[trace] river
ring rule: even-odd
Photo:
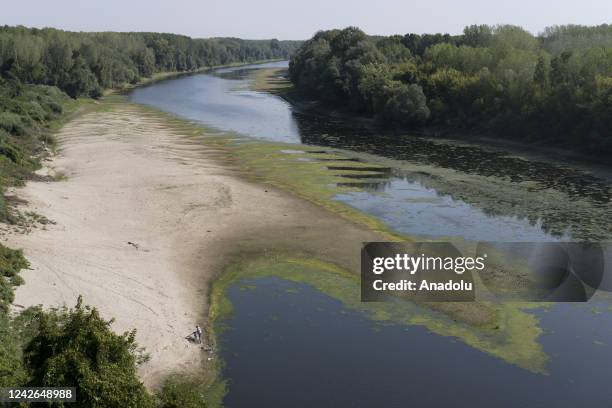
[[[233,284],[227,294],[235,309],[219,339],[230,390],[224,402],[229,407],[256,406],[406,406],[537,407],[612,406],[612,393],[607,385],[612,377],[612,307],[604,300],[579,305],[559,304],[531,311],[538,318],[544,333],[538,340],[550,358],[545,374],[523,369],[448,337],[435,335],[423,327],[397,324],[378,324],[360,310],[347,309],[338,301],[304,284],[273,278],[260,278]],[[253,70],[286,66],[286,61],[245,67],[219,69],[209,73],[185,76],[136,89],[129,95],[132,101],[152,106],[220,130],[269,141],[344,149],[349,163],[371,159],[388,166],[388,171],[347,177],[345,184],[358,188],[354,191],[338,193],[334,198],[380,219],[394,230],[419,237],[500,241],[527,241],[609,240],[612,233],[612,184],[606,169],[559,161],[469,143],[398,134],[362,125],[348,119],[326,117],[300,111],[278,96],[249,89]]]

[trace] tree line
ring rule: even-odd
[[[148,77],[158,71],[192,71],[206,67],[271,59],[287,59],[300,43],[296,41],[260,40],[245,40],[233,38],[195,39],[180,35],[157,33],[127,33],[105,32],[96,33],[70,32],[49,28],[42,29],[4,26],[0,28],[0,74],[6,78],[16,78],[22,82],[55,86],[73,97],[85,96],[98,97],[103,89],[115,87],[124,83],[134,83],[142,77]]]
[[[344,107],[358,113],[373,116],[392,126],[454,130],[460,133],[475,132],[505,140],[534,142],[565,147],[605,160],[612,151],[612,25],[591,27],[571,25],[550,27],[537,37],[520,27],[508,25],[473,25],[465,28],[462,35],[436,34],[410,34],[385,37],[371,37],[355,27],[318,32],[291,57],[289,75],[296,87],[304,96],[320,100],[331,106]]]

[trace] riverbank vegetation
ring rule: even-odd
[[[386,37],[370,37],[356,27],[319,32],[299,49],[291,59],[289,73],[292,81],[303,96],[316,99],[333,108],[347,108],[352,112],[377,118],[386,125],[413,128],[428,128],[436,131],[472,132],[507,141],[531,142],[568,148],[601,160],[609,160],[612,144],[612,26],[559,26],[548,28],[537,37],[517,26],[475,26],[466,27],[462,35],[425,35],[409,34]]]
[[[41,167],[39,161],[47,152],[52,145],[51,130],[77,105],[67,95],[55,87],[43,85],[29,84],[24,84],[18,80],[0,77],[0,189],[2,193],[7,186],[21,185],[31,177],[31,172]],[[0,194],[0,220],[14,222],[14,218],[8,209],[4,197]]]

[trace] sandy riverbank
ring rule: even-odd
[[[247,182],[224,161],[225,151],[206,147],[184,135],[161,117],[136,106],[121,102],[77,117],[62,128],[57,137],[61,151],[48,165],[47,171],[64,174],[67,179],[56,182],[31,182],[13,193],[28,202],[19,210],[36,212],[54,222],[27,234],[12,232],[5,236],[7,246],[23,249],[32,269],[21,273],[27,283],[17,289],[15,304],[25,307],[38,304],[48,307],[75,304],[78,295],[83,295],[85,303],[96,306],[106,318],[116,318],[113,328],[119,332],[136,328],[138,342],[150,353],[151,359],[140,368],[141,377],[147,386],[155,386],[164,375],[171,372],[193,372],[207,365],[200,348],[184,340],[197,323],[206,324],[209,284],[232,258],[246,252],[287,251],[317,256],[356,271],[358,267],[360,243],[379,238],[365,229],[307,202],[268,187]]]

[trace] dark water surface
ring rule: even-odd
[[[235,312],[226,322],[228,327],[220,336],[221,354],[227,364],[225,372],[229,382],[229,391],[224,403],[228,408],[247,407],[365,407],[400,407],[541,408],[612,407],[609,376],[611,354],[609,345],[595,345],[588,335],[567,326],[565,319],[578,319],[584,327],[599,326],[598,337],[612,338],[612,314],[584,314],[580,309],[570,305],[558,305],[558,313],[536,311],[547,334],[541,336],[541,343],[552,358],[548,375],[534,374],[471,348],[449,337],[438,336],[421,327],[389,324],[382,326],[355,311],[347,311],[340,302],[321,293],[307,285],[274,278],[259,278],[237,283],[227,291]]]
[[[529,407],[612,407],[612,310],[608,304],[558,304],[535,312],[545,333],[538,339],[551,359],[546,367],[549,375],[535,374],[470,347],[456,339],[436,335],[421,326],[380,325],[357,311],[346,310],[341,303],[306,285],[270,278],[260,278],[252,290],[242,290],[238,282],[227,291],[235,310],[219,340],[230,390],[224,402],[229,408],[252,407]],[[346,168],[375,154],[387,170],[347,176],[344,184],[358,189],[340,194],[335,198],[383,220],[398,231],[428,238],[457,237],[473,240],[511,241],[608,240],[612,234],[612,189],[607,176],[574,165],[519,157],[502,150],[449,141],[387,133],[343,119],[322,117],[298,111],[276,95],[248,90],[250,72],[263,67],[284,67],[286,62],[228,69],[169,80],[133,91],[131,99],[219,129],[261,139],[299,144],[346,149]],[[300,155],[288,150],[296,159],[325,162],[324,156],[316,153]],[[341,172],[336,162],[328,171]]]

